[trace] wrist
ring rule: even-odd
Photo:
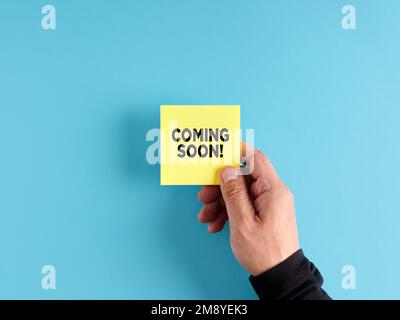
[[[267,259],[263,262],[259,259],[255,258],[262,263],[256,264],[251,268],[251,270],[248,270],[252,276],[256,277],[272,269],[280,264],[286,260],[298,251],[300,250],[300,245],[296,245],[292,247],[292,248],[284,250],[276,250],[276,252],[267,254]]]

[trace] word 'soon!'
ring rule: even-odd
[[[236,105],[223,106],[215,105],[160,105],[160,179],[161,185],[215,185],[220,183],[220,172],[222,168],[227,166],[240,167],[240,106]]]

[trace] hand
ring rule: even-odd
[[[221,174],[221,186],[205,186],[198,192],[198,199],[205,203],[198,216],[199,222],[208,223],[208,231],[213,233],[222,230],[227,219],[229,219],[230,233],[230,240],[233,253],[243,268],[253,275],[256,276],[270,269],[286,259],[300,248],[299,243],[296,223],[294,198],[291,192],[280,179],[268,158],[256,149],[253,153],[254,169],[250,176],[238,175],[239,168],[226,167]]]

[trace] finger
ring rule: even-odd
[[[221,196],[221,194],[220,187],[217,185],[206,185],[208,186],[203,186],[198,193],[198,200],[204,203],[208,203],[212,202]]]
[[[215,233],[220,231],[223,229],[226,222],[228,218],[226,210],[224,209],[218,213],[218,215],[215,220],[208,225],[208,231],[211,233]]]
[[[222,171],[221,176],[221,191],[226,207],[228,216],[230,221],[233,225],[241,223],[243,219],[247,219],[254,218],[254,208],[251,202],[246,183],[244,176],[238,174],[238,168],[228,167]]]
[[[210,203],[205,204],[201,210],[198,216],[198,220],[203,223],[208,223],[214,221],[221,207],[220,204],[220,200],[219,198]]]
[[[243,142],[242,143],[242,147],[241,151],[242,155],[246,160],[246,165],[250,166],[251,172],[251,177],[256,180],[262,177],[263,183],[269,182],[268,183],[271,187],[277,184],[280,184],[280,180],[278,175],[274,167],[271,162],[266,155],[265,155],[260,151],[253,147]]]
[[[271,189],[271,186],[269,182],[265,177],[262,176],[255,180],[250,184],[250,188],[251,196],[252,194],[254,200],[261,196],[263,194]]]

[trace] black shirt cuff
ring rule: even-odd
[[[300,249],[293,254],[281,263],[265,272],[257,276],[250,276],[249,280],[260,299],[265,300],[328,300],[330,298],[322,288],[323,279],[320,273],[313,263],[312,263],[304,256],[303,251]]]

